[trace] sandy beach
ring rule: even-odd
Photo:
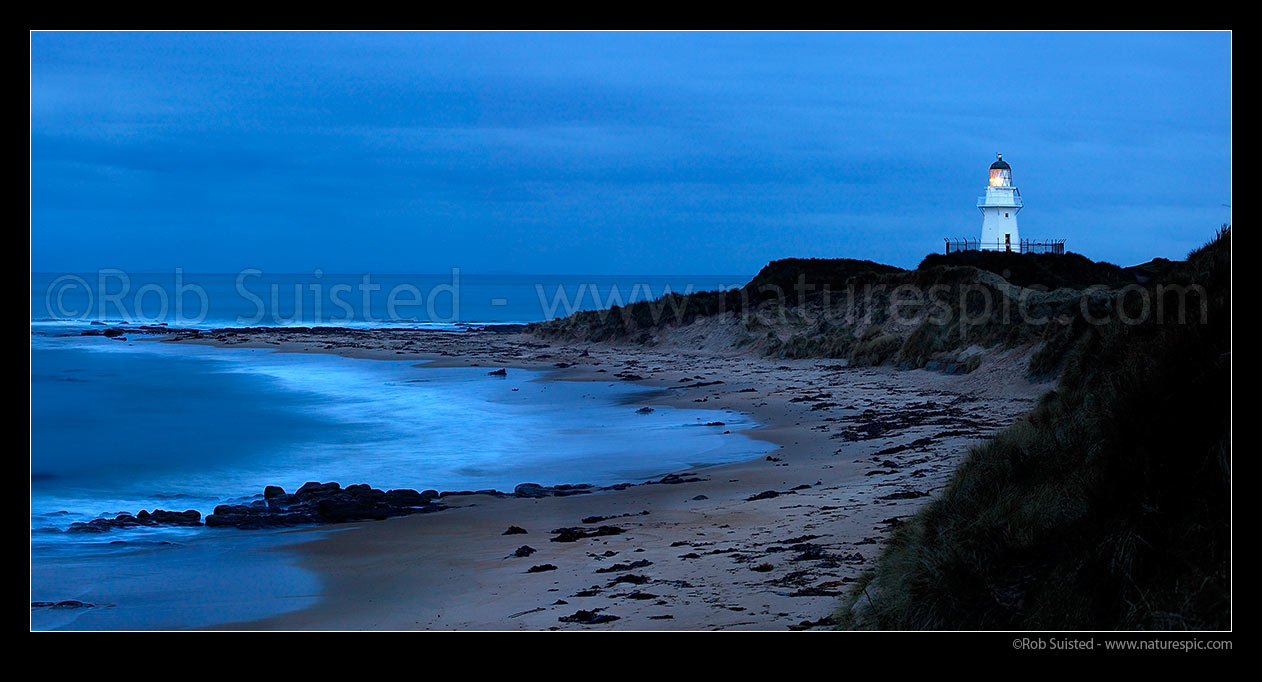
[[[321,528],[312,541],[288,547],[322,584],[320,599],[313,607],[257,621],[228,624],[228,629],[781,629],[825,626],[845,588],[877,556],[882,539],[905,517],[933,498],[970,446],[1020,417],[1047,387],[1023,379],[1028,347],[990,354],[975,373],[954,376],[928,371],[846,367],[842,361],[775,359],[719,350],[721,338],[688,349],[675,337],[657,346],[547,343],[519,331],[428,332],[338,329],[237,329],[168,338],[171,342],[275,349],[280,352],[333,353],[366,359],[416,360],[419,366],[481,366],[491,370],[547,369],[542,381],[628,381],[662,389],[643,404],[727,409],[749,414],[763,426],[730,438],[761,438],[779,447],[763,459],[673,473],[686,482],[637,485],[585,495],[531,499],[449,494],[443,512]],[[613,525],[622,533],[558,542],[553,531],[563,528],[595,529]],[[504,534],[513,525],[527,532]]]

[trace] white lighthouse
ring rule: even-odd
[[[983,214],[982,232],[980,250],[1021,251],[1016,214],[1024,207],[1018,188],[1012,184],[1011,167],[1002,158],[1002,154],[998,154],[998,159],[990,166],[989,181],[985,195],[978,199],[977,206]]]

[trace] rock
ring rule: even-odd
[[[147,518],[159,525],[175,525],[188,526],[201,525],[201,514],[196,510],[189,509],[182,512],[167,511],[159,509],[155,509],[152,513],[147,512],[143,510],[137,515],[137,519],[143,519]]]
[[[654,409],[650,407],[643,407],[635,411],[638,414],[649,414],[654,412]]]
[[[708,496],[707,496],[703,494],[700,494],[693,497],[692,500],[697,501],[709,500]]]
[[[622,572],[650,566],[653,562],[646,560],[639,560],[631,563],[617,563],[611,566],[595,570],[596,573],[609,573]]]
[[[89,532],[96,533],[125,528],[168,526],[194,526],[201,525],[201,513],[193,509],[182,512],[177,512],[155,509],[152,513],[142,509],[138,514],[121,513],[112,518],[100,518],[85,522],[72,523],[66,532]]]
[[[592,524],[612,519],[629,517],[634,516],[646,516],[650,514],[648,510],[643,510],[638,513],[627,513],[605,516],[597,515],[585,517],[581,519],[581,523],[586,524]]]
[[[836,560],[838,557],[828,552],[821,546],[811,543],[803,543],[791,547],[789,550],[799,552],[799,554],[789,560],[796,562],[803,561],[822,560]]]
[[[387,501],[395,505],[419,507],[429,504],[433,497],[429,496],[422,492],[418,492],[411,489],[391,489],[384,494]]]
[[[540,498],[552,496],[561,497],[591,493],[594,487],[589,484],[563,484],[549,487],[534,483],[523,483],[515,486],[512,496],[526,498]]]
[[[535,565],[528,569],[527,573],[537,573],[550,571],[557,570],[557,566],[550,564],[542,564],[540,565]]]
[[[768,572],[773,570],[774,566],[769,563],[762,563],[750,569],[757,572]]]
[[[525,534],[529,533],[525,529],[518,526],[512,525],[507,530],[502,533],[502,535],[510,535]]]
[[[536,498],[548,497],[550,493],[546,487],[535,483],[522,483],[514,487],[514,495],[519,497]]]
[[[746,499],[746,501],[755,501],[775,498],[780,496],[780,492],[773,490],[767,490],[754,495]]]
[[[621,575],[614,579],[611,585],[619,583],[627,583],[637,585],[645,584],[651,581],[651,579],[645,575],[629,574]]]
[[[624,533],[624,529],[614,526],[603,525],[593,529],[589,529],[577,527],[570,527],[557,529],[550,531],[558,536],[550,539],[554,542],[573,542],[584,538],[616,535]]]
[[[499,498],[508,497],[505,493],[492,489],[484,489],[480,490],[446,491],[437,494],[437,498],[443,498],[453,496],[461,496],[484,495]]]
[[[815,621],[804,620],[796,625],[789,625],[788,629],[795,631],[805,630],[817,627],[827,626],[831,626],[835,624],[832,617],[826,616]]]
[[[618,616],[597,613],[601,610],[595,609],[593,610],[580,610],[569,616],[563,616],[558,618],[559,622],[576,623],[586,625],[599,624],[619,620]]]
[[[820,537],[820,535],[810,534],[803,535],[790,538],[784,540],[776,541],[776,544],[789,545],[799,545]]]
[[[321,499],[316,504],[316,512],[320,520],[326,523],[342,523],[360,520],[383,520],[392,515],[387,507],[370,500],[358,499],[353,496],[348,495],[327,499]]]
[[[269,500],[277,498],[283,498],[286,494],[283,488],[269,485],[264,488],[264,498]]]
[[[507,376],[507,372],[505,368],[501,368],[487,373],[490,376],[494,376],[505,377]]]
[[[309,499],[317,497],[324,497],[340,491],[341,485],[335,482],[326,483],[312,482],[307,482],[294,493],[294,496],[300,500]]]
[[[44,601],[31,601],[31,608],[49,608],[65,609],[96,608],[98,604],[89,603],[76,600],[65,600],[56,602]]]
[[[592,486],[589,484],[561,484],[550,489],[554,496],[561,497],[591,493]]]
[[[538,551],[528,545],[524,545],[515,550],[512,556],[519,558],[524,558],[529,556]]]
[[[126,513],[122,513],[111,519],[105,518],[100,518],[85,522],[76,522],[71,524],[66,532],[91,532],[95,533],[104,532],[114,529],[119,528],[135,527],[141,525],[133,515]]]
[[[678,484],[695,482],[699,482],[705,480],[698,477],[678,474],[669,474],[654,483],[661,484]]]

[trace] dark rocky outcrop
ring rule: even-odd
[[[280,487],[270,486],[264,491],[264,500],[257,500],[248,504],[220,505],[204,521],[209,527],[233,527],[241,529],[255,529],[326,523],[341,523],[366,520],[380,520],[392,517],[436,511],[445,507],[436,501],[438,494],[433,491],[418,492],[410,489],[380,490],[363,483],[342,488],[337,482],[324,483],[308,482],[292,494],[286,494]]]
[[[523,483],[515,486],[512,496],[523,498],[538,498],[554,496],[562,497],[589,493],[596,489],[591,484],[565,484],[554,486],[544,486],[534,483]]]
[[[31,601],[31,608],[79,609],[83,609],[96,608],[109,605],[96,604],[74,600],[65,600],[56,602],[46,601]]]
[[[127,513],[121,513],[112,518],[100,518],[85,522],[75,522],[68,528],[68,532],[104,532],[116,529],[142,527],[173,526],[196,526],[201,525],[201,514],[195,510],[187,510],[183,512],[169,511],[157,509],[151,512],[143,510],[135,515]]]
[[[480,489],[477,490],[443,491],[436,496],[443,498],[455,496],[464,496],[483,495],[498,498],[504,498],[510,495],[494,489]]]

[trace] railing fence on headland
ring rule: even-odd
[[[1065,253],[1065,239],[1037,240],[1022,239],[1016,242],[1005,241],[1001,242],[983,242],[979,239],[964,239],[944,239],[946,254],[963,251],[976,251],[983,250],[1022,253],[1046,253],[1062,255]]]

